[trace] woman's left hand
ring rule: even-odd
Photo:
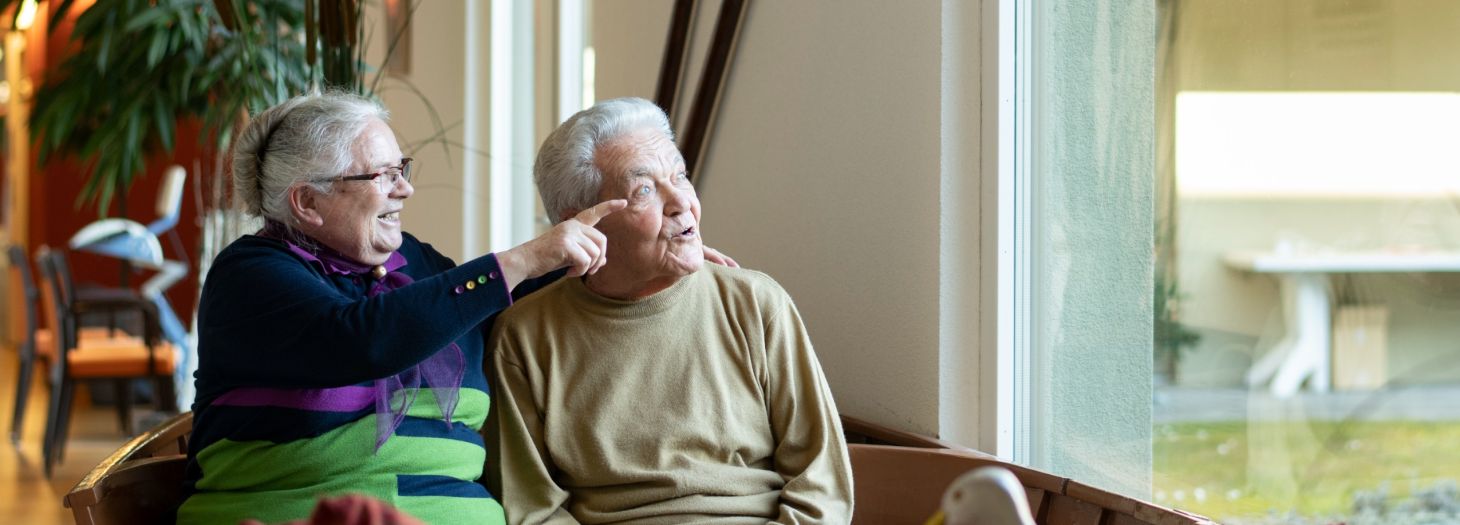
[[[734,259],[712,248],[705,246],[703,250],[705,260],[715,264],[730,267],[739,268],[740,266]]]

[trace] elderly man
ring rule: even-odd
[[[533,171],[550,216],[564,221],[601,202],[627,200],[625,209],[603,216],[595,226],[607,239],[607,252],[588,254],[603,261],[595,273],[562,280],[513,305],[500,318],[493,335],[499,404],[502,500],[510,523],[846,523],[851,519],[852,489],[849,461],[835,405],[799,315],[789,296],[774,280],[758,272],[703,263],[699,203],[663,111],[644,99],[615,99],[578,113],[555,130],[543,145]]]

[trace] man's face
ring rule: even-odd
[[[642,128],[601,146],[594,160],[603,177],[598,197],[602,201],[613,199],[628,199],[627,208],[602,219],[596,226],[608,238],[608,261],[605,270],[644,282],[667,280],[671,283],[681,277],[699,270],[703,263],[703,248],[699,230],[700,206],[694,187],[688,180],[684,160],[674,143],[658,130]]]

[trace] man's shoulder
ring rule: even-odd
[[[570,278],[563,278],[549,284],[527,295],[516,300],[500,314],[497,321],[498,325],[512,324],[524,319],[538,316],[542,313],[551,311],[561,305],[562,301],[569,300],[567,285]]]
[[[767,274],[756,270],[724,266],[716,264],[706,264],[702,271],[719,291],[722,296],[740,296],[751,299],[763,306],[790,302],[790,296],[780,283]]]

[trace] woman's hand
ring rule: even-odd
[[[703,251],[705,260],[712,263],[730,267],[739,268],[740,266],[733,258],[705,245]]]
[[[601,219],[626,207],[627,201],[622,198],[601,203],[581,212],[572,218],[561,222],[539,237],[496,255],[508,288],[512,290],[523,280],[540,276],[556,269],[569,267],[567,276],[571,277],[594,273],[606,263],[607,242],[605,236],[594,227]]]

